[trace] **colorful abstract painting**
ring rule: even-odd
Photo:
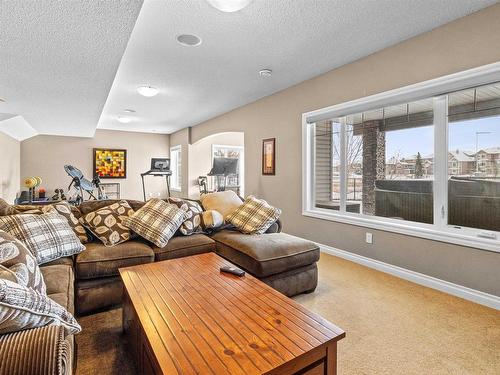
[[[94,149],[94,170],[97,175],[101,178],[126,178],[126,150],[112,149]]]

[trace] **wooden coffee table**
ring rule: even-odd
[[[336,374],[337,342],[345,336],[344,331],[248,274],[242,277],[220,273],[219,268],[230,263],[213,253],[199,255],[119,269],[124,283],[123,326],[140,374],[304,374],[311,375]]]

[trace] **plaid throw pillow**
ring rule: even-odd
[[[0,216],[6,215],[25,214],[40,214],[47,213],[53,210],[56,211],[67,219],[68,223],[83,244],[87,243],[89,239],[85,230],[78,220],[82,216],[79,210],[76,206],[72,206],[67,202],[63,201],[48,205],[10,205],[4,201],[0,200]]]
[[[35,258],[25,246],[19,241],[7,233],[0,230],[0,278],[10,280],[26,287],[31,288],[43,294],[46,294],[46,286],[42,274]]]
[[[61,216],[56,212],[48,212],[50,213],[40,215],[30,214],[13,215],[0,217],[0,229],[5,231],[19,240],[24,244],[37,259],[38,264],[46,263],[50,261],[80,253],[86,248],[82,244],[69,225],[65,217]]]
[[[186,212],[175,205],[170,204],[160,199],[150,199],[143,207],[136,211],[134,215],[124,220],[123,224],[137,234],[161,248],[165,246],[186,218],[187,216]]]
[[[12,332],[44,326],[50,324],[55,324],[63,326],[67,334],[74,334],[80,332],[81,328],[73,316],[68,311],[48,297],[32,289],[7,280],[0,279],[0,334],[4,334]]]
[[[197,202],[193,201],[183,200],[184,199],[169,197],[168,202],[175,205],[179,208],[186,212],[186,218],[179,228],[179,232],[185,236],[197,233],[203,232],[202,226],[202,214],[203,210]]]
[[[111,247],[123,242],[128,241],[131,237],[131,231],[122,223],[125,219],[134,214],[134,210],[130,206],[127,201],[123,200],[96,210],[87,214],[80,218],[80,223],[89,229],[98,239],[102,241],[105,246]]]
[[[246,198],[245,202],[226,218],[227,222],[233,225],[240,231],[247,234],[262,234],[278,219],[281,213],[280,209],[272,207],[264,200],[260,200],[252,196]]]

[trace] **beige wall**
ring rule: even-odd
[[[0,197],[11,203],[13,203],[17,193],[19,192],[20,182],[20,142],[13,138],[5,134],[0,132]]]
[[[21,176],[41,176],[43,180],[42,186],[48,188],[48,193],[52,195],[55,188],[62,188],[66,190],[71,180],[62,167],[66,164],[70,164],[82,170],[85,177],[92,179],[93,173],[93,148],[118,148],[127,150],[127,179],[103,179],[102,182],[119,182],[121,186],[121,198],[143,200],[140,174],[150,169],[150,158],[155,157],[169,157],[169,135],[164,135],[104,130],[97,130],[93,138],[68,137],[40,135],[21,142]],[[158,177],[146,177],[145,181],[147,197],[151,194],[155,196],[159,193],[161,197],[166,197],[166,188],[165,179]]]
[[[212,166],[212,146],[215,145],[240,146],[244,146],[244,133],[240,132],[231,132],[229,133],[221,133],[206,137],[189,146],[189,168],[188,193],[189,197],[195,199],[199,198],[198,177],[205,175],[209,172]]]
[[[500,61],[500,4],[484,10],[387,49],[245,106],[192,128],[190,138],[195,142],[211,134],[232,131],[241,131],[245,133],[246,193],[260,195],[283,210],[284,230],[291,233],[365,256],[489,293],[500,296],[500,254],[374,230],[374,245],[364,243],[365,228],[301,216],[301,114],[305,112],[486,64]],[[263,138],[277,137],[276,176],[261,176],[261,143]]]

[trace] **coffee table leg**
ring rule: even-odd
[[[337,373],[337,342],[332,342],[334,343],[329,344],[327,348],[326,367],[326,374],[329,375],[336,375]]]

